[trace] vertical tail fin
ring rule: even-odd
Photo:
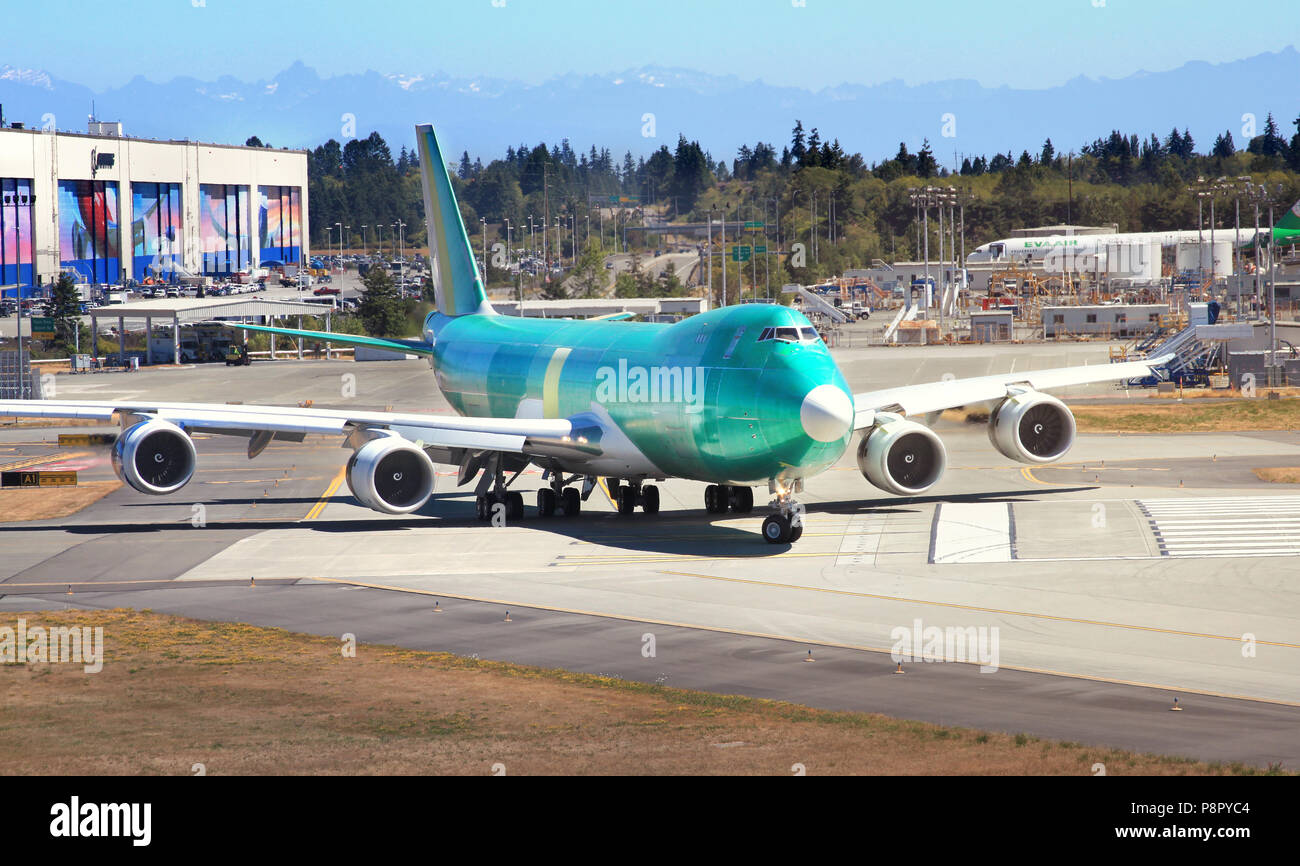
[[[1275,229],[1286,231],[1300,231],[1300,202],[1298,202],[1284,213],[1274,226]]]
[[[488,301],[483,283],[476,268],[473,250],[464,226],[444,158],[432,124],[419,124],[416,128],[419,163],[422,182],[434,287],[438,311],[450,317],[478,313],[491,314],[495,312]]]

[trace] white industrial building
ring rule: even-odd
[[[24,295],[53,282],[61,271],[74,271],[81,282],[100,284],[172,280],[187,276],[232,274],[271,263],[300,264],[307,261],[307,153],[303,151],[123,137],[120,124],[91,122],[89,134],[25,129],[19,123],[0,129],[0,283],[11,297],[19,286]]]

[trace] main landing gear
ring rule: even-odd
[[[538,517],[549,518],[555,516],[557,511],[567,518],[575,517],[580,513],[582,501],[585,497],[575,488],[567,485],[578,477],[573,475],[566,480],[560,472],[551,472],[549,480],[550,486],[538,489],[537,502]],[[584,483],[584,493],[589,495],[590,487]]]
[[[625,484],[614,481],[610,487],[610,495],[615,504],[620,515],[627,516],[632,515],[639,504],[644,513],[650,515],[657,514],[660,507],[660,496],[658,487],[633,481]]]
[[[768,543],[777,544],[792,543],[799,540],[803,533],[804,528],[803,517],[805,508],[793,498],[794,491],[802,489],[802,483],[797,481],[788,488],[773,486],[775,497],[768,505],[774,510],[764,520],[762,526],[763,537]]]
[[[729,510],[735,513],[742,514],[750,513],[753,508],[753,490],[748,487],[741,487],[725,485],[708,485],[705,490],[705,504],[706,512],[713,514],[725,513]]]

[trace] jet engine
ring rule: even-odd
[[[876,425],[861,439],[857,452],[858,467],[865,478],[876,487],[898,495],[908,496],[922,493],[939,481],[946,467],[946,451],[939,437],[927,427],[895,415],[878,417],[884,420]]]
[[[1004,456],[1022,463],[1037,464],[1052,462],[1063,456],[1072,446],[1076,432],[1075,419],[1067,406],[1054,397],[1037,391],[1028,390],[1003,398],[990,413],[988,432],[991,443]]]
[[[115,473],[124,482],[137,491],[153,495],[165,495],[176,491],[189,482],[195,470],[197,457],[192,439],[182,428],[170,422],[156,418],[139,422],[126,430],[116,440],[112,454],[112,462]]]
[[[432,461],[422,448],[397,435],[388,435],[371,440],[356,450],[348,462],[345,475],[349,487],[356,499],[371,509],[390,514],[404,514],[414,512],[424,505],[433,493],[435,481],[435,469]]]

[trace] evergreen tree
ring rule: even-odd
[[[69,273],[65,272],[60,274],[53,287],[51,296],[45,306],[44,314],[53,319],[55,335],[52,344],[60,347],[69,354],[74,352],[79,324],[80,298],[76,284]]]
[[[406,323],[405,310],[402,296],[393,282],[388,269],[381,267],[372,267],[363,279],[364,288],[358,310],[358,315],[367,333],[379,337],[400,337]]]

